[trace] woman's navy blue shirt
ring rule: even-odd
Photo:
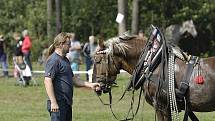
[[[45,68],[45,77],[48,77],[52,79],[53,86],[55,95],[57,101],[66,100],[66,102],[70,105],[72,104],[73,90],[73,82],[72,77],[74,76],[72,70],[70,66],[70,64],[69,60],[65,57],[63,57],[54,52],[48,59]]]

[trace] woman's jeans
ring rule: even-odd
[[[31,54],[30,50],[29,52],[23,53],[24,57],[24,60],[29,67],[32,72],[32,66],[30,58]]]
[[[50,114],[51,120],[52,121],[72,121],[72,108],[70,104],[69,106],[65,100],[57,101],[59,107],[59,111],[57,112],[51,112],[51,103],[49,99],[47,102],[47,108]]]

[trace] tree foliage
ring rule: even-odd
[[[215,55],[215,11],[215,0],[139,0],[139,27],[137,28],[147,31],[149,26],[153,24],[159,27],[164,28],[172,24],[179,24],[188,19],[193,19],[197,29],[198,33],[197,38],[190,38],[183,41],[185,44],[183,45],[184,49],[198,55],[208,56]],[[83,42],[87,41],[88,35],[97,35],[103,33],[106,38],[117,36],[118,30],[118,25],[115,21],[117,13],[117,0],[62,0],[62,31],[75,32],[79,39]],[[14,41],[12,38],[12,33],[16,31],[20,32],[25,29],[29,29],[33,42],[33,51],[32,55],[34,60],[39,56],[39,52],[42,50],[41,48],[44,43],[47,43],[52,40],[47,40],[47,1],[41,0],[0,0],[0,17],[1,15],[0,24],[0,33],[4,34],[7,40],[7,44],[12,47]],[[128,13],[127,26],[130,31],[131,29],[131,23],[132,0],[128,0]],[[55,17],[54,13],[51,20],[51,24],[52,32],[55,33],[56,24],[55,23]],[[53,6],[54,7],[55,2],[52,0]],[[12,54],[11,50],[7,50],[11,52],[8,54]],[[54,12],[55,8],[53,8],[53,14]]]
[[[63,31],[69,31],[74,32],[78,35],[82,42],[83,41],[87,41],[88,36],[91,35],[96,35],[100,33],[106,33],[111,36],[115,36],[117,33],[117,25],[115,22],[115,18],[117,14],[117,1],[113,1],[101,0],[98,1],[94,0],[95,1],[89,0],[69,0],[69,5],[66,1],[64,4],[65,5],[63,9]]]
[[[36,0],[38,1],[32,0],[1,0],[0,3],[1,4],[0,9],[0,17],[1,15],[0,24],[0,33],[3,33],[7,43],[8,47],[8,55],[13,56],[12,52],[13,53],[11,49],[15,43],[15,39],[14,41],[12,37],[13,32],[19,32],[21,33],[24,29],[28,29],[30,32],[31,37],[32,35],[33,45],[33,53],[35,58],[39,55],[38,50],[40,50],[42,44],[46,37],[46,3],[42,0]]]

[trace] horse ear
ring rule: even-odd
[[[98,43],[99,47],[99,50],[104,50],[105,48],[104,42],[104,38],[103,37],[99,37]]]

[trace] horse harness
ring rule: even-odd
[[[182,103],[183,103],[182,101],[184,97],[184,102],[185,104],[186,102],[185,108],[184,121],[188,121],[188,115],[192,121],[199,121],[195,114],[192,111],[190,103],[189,95],[188,91],[189,87],[189,81],[193,71],[193,68],[198,64],[199,58],[196,56],[190,56],[190,58],[188,62],[187,60],[187,65],[186,74],[183,79],[180,83],[180,87],[177,89],[176,90],[176,96],[178,97],[179,101],[177,102]]]
[[[162,111],[165,112],[169,112],[170,116],[171,114],[172,121],[175,120],[173,119],[179,120],[178,115],[178,111],[177,105],[184,106],[185,108],[185,112],[183,121],[188,121],[188,115],[192,121],[199,121],[198,119],[192,111],[191,108],[188,90],[189,88],[189,82],[193,69],[198,63],[198,57],[186,54],[187,53],[182,52],[179,48],[174,45],[170,43],[166,43],[166,41],[160,41],[165,39],[156,27],[156,32],[152,32],[152,34],[150,37],[149,41],[146,46],[140,57],[139,61],[133,73],[133,75],[130,86],[131,87],[137,90],[138,89],[143,86],[145,81],[147,82],[147,87],[150,81],[152,81],[157,85],[156,94],[156,101],[154,105],[157,109]],[[178,58],[185,62],[187,66],[186,73],[183,78],[178,89],[175,88],[174,65],[174,61],[176,56]],[[158,80],[151,79],[152,76],[155,69],[157,68],[160,63],[161,65],[161,71],[160,76]],[[154,51],[155,56],[150,51],[153,46],[153,42],[154,40],[158,41],[160,45],[160,49],[158,47],[156,51]],[[149,90],[145,90],[146,93],[148,93],[148,96],[150,95],[148,91]],[[153,100],[152,97],[148,97],[152,100]],[[182,110],[180,109],[179,109],[180,112]],[[163,98],[166,97],[166,99]],[[156,60],[158,61],[153,61]]]

